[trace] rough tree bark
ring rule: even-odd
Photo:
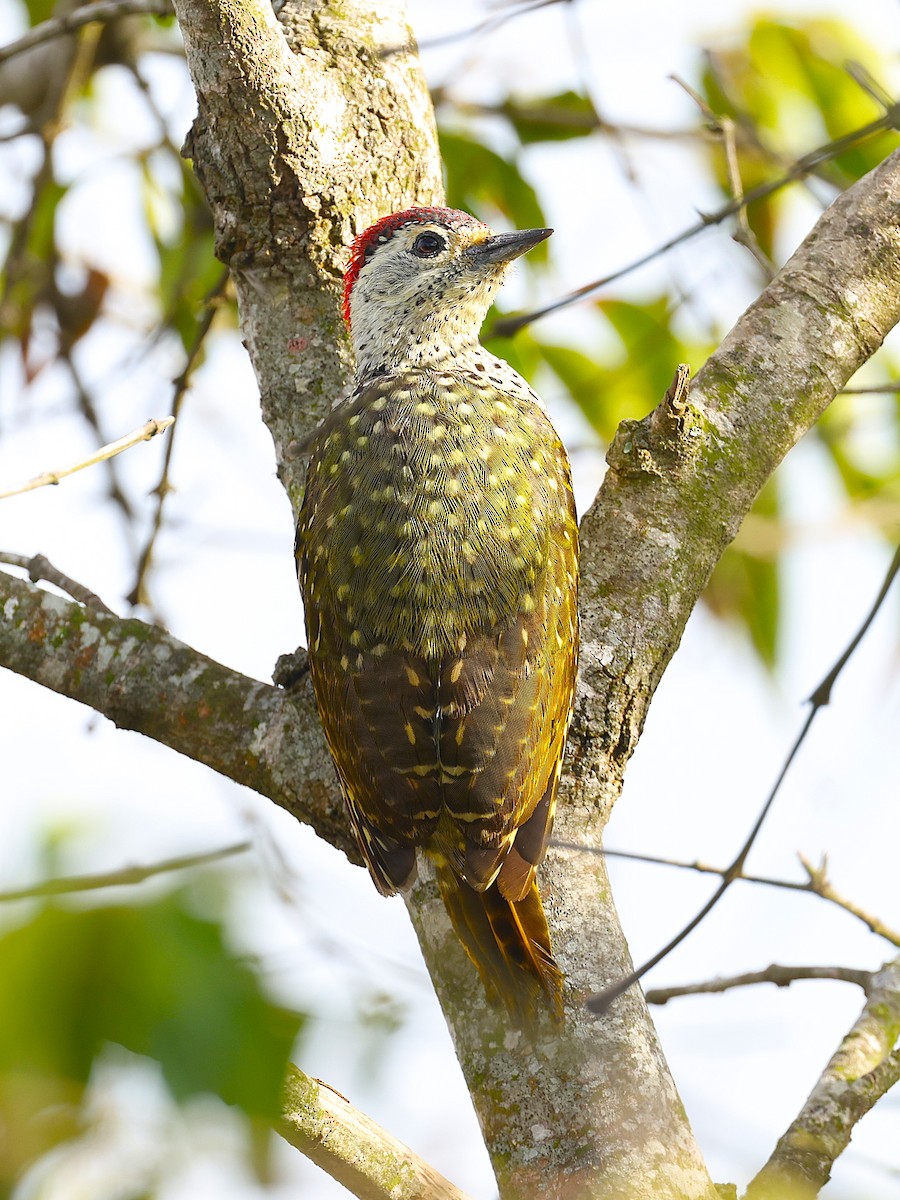
[[[657,684],[710,571],[778,462],[900,318],[900,155],[895,155],[837,202],[700,373],[687,399],[663,404],[645,421],[624,423],[609,453],[610,472],[582,527],[583,585],[581,681],[557,833],[564,842],[596,848]],[[289,0],[277,21],[267,0],[175,0],[200,109],[187,146],[214,213],[220,254],[236,278],[245,340],[259,379],[264,419],[272,432],[281,477],[296,510],[302,488],[301,441],[349,380],[349,356],[339,313],[340,275],[350,238],[384,211],[440,199],[439,164],[430,107],[399,1]],[[484,1004],[470,966],[451,932],[433,882],[424,876],[409,898],[410,912],[451,1028],[504,1198],[714,1197],[641,995],[633,987],[601,1020],[588,1015],[580,999],[626,973],[631,966],[600,858],[568,849],[551,852],[541,880],[555,940],[568,981],[565,1029],[533,1048],[522,1044]],[[349,844],[306,678],[299,669],[290,688],[271,687],[242,677],[141,623],[94,613],[0,575],[0,662],[267,794],[343,849]]]

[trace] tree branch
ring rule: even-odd
[[[747,1188],[746,1200],[812,1200],[829,1180],[833,1163],[848,1145],[855,1125],[900,1078],[900,1053],[894,1049],[900,1030],[900,959],[894,959],[873,976],[864,1010],[829,1062],[799,1115],[779,1141],[773,1155]]]
[[[120,727],[141,733],[274,800],[358,863],[307,679],[289,692],[248,678],[195,651],[156,626],[89,610],[0,571],[0,664],[52,690],[90,706]]]
[[[115,617],[114,611],[98,596],[85,586],[72,579],[57,568],[41,553],[30,557],[0,550],[0,563],[15,566],[26,571],[31,582],[37,583],[43,580],[52,584],[92,611],[99,612]]]
[[[741,987],[763,983],[771,983],[778,987],[787,987],[799,980],[835,980],[854,983],[868,991],[872,978],[872,972],[837,966],[787,966],[772,964],[765,969],[729,977],[720,977],[700,983],[647,990],[646,995],[647,1003],[661,1006],[673,999],[689,995],[716,994]]]
[[[126,15],[152,15],[159,16],[172,15],[172,0],[89,0],[85,4],[68,13],[41,22],[16,41],[0,48],[0,63],[44,43],[73,32],[83,26],[97,22],[107,23]]]
[[[283,1137],[361,1200],[470,1200],[465,1194],[370,1118],[355,1108],[340,1094],[291,1065],[285,1086],[283,1110],[279,1130]]]
[[[900,947],[900,932],[888,927],[882,920],[839,893],[833,885],[827,875],[827,858],[823,857],[822,863],[815,868],[804,855],[800,854],[799,859],[809,878],[806,883],[798,886],[836,905],[855,917],[868,927],[871,932]]]

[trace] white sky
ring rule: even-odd
[[[401,902],[379,899],[365,875],[266,801],[19,678],[0,675],[5,804],[0,809],[0,874],[6,887],[35,878],[40,830],[68,829],[62,869],[97,870],[225,844],[256,828],[263,846],[234,892],[236,935],[285,998],[320,1014],[297,1059],[307,1072],[327,1080],[477,1198],[494,1195],[486,1154]],[[889,556],[881,543],[852,521],[814,446],[804,444],[791,457],[784,479],[795,531],[785,573],[788,612],[784,664],[769,682],[738,637],[698,612],[661,687],[609,832],[609,846],[725,864],[743,839],[801,721],[803,700],[845,645],[876,591]],[[176,485],[152,585],[158,606],[177,636],[239,670],[266,679],[278,655],[302,639],[302,616],[294,577],[289,509],[274,475],[270,438],[259,420],[252,371],[234,337],[215,337],[181,417],[173,473]],[[829,852],[833,879],[840,890],[896,927],[900,922],[895,858],[899,827],[897,730],[900,708],[895,597],[848,668],[793,771],[749,865],[758,872],[801,878],[793,855]],[[810,983],[676,1002],[656,1012],[663,1044],[715,1179],[742,1182],[761,1164],[862,1004],[849,985]],[[526,95],[577,86],[587,68],[595,101],[609,119],[679,127],[691,120],[688,103],[668,75],[694,75],[698,45],[739,27],[753,6],[738,2],[601,4],[556,7],[508,24],[489,38],[426,53],[428,76],[481,99],[513,80]],[[633,143],[642,188],[627,188],[609,145],[594,140],[579,150],[537,149],[525,161],[550,218],[559,291],[619,266],[693,220],[712,195],[692,171],[691,153],[669,145]],[[699,932],[652,975],[650,985],[688,981],[787,961],[875,967],[890,950],[846,915],[810,897],[739,884]],[[112,269],[117,279],[116,311],[137,329],[150,258],[140,239],[135,190],[120,156],[123,142],[153,135],[123,77],[108,72],[96,85],[109,101],[93,134],[62,136],[60,168],[82,182],[63,216],[70,254]],[[42,553],[122,611],[133,571],[115,519],[101,502],[104,477],[96,471],[3,504],[0,546],[22,553]],[[24,400],[15,361],[0,358],[0,488],[74,459],[91,444],[77,419],[65,417],[65,381],[47,371]],[[166,412],[179,357],[163,346],[124,371],[119,329],[84,346],[81,367],[89,379],[109,379],[102,410],[111,438]],[[712,881],[659,867],[613,863],[616,897],[638,960],[655,950],[707,898]],[[720,230],[616,290],[616,295],[650,293],[674,276],[730,322],[753,295],[752,275]],[[235,1200],[257,1194],[230,1159],[220,1112],[197,1105],[177,1130],[186,1164],[198,1144],[205,1151],[165,1193],[166,1200]],[[874,1200],[896,1197],[900,1163],[897,1100],[889,1098],[858,1129],[828,1194]],[[360,980],[399,999],[408,1019],[376,1056],[353,1024]],[[897,47],[898,11],[889,1],[780,4],[778,12],[830,12],[852,20],[882,47]],[[442,7],[422,0],[411,7],[421,39],[473,24],[486,10],[474,2]],[[147,518],[163,451],[158,441],[131,452],[121,467]],[[163,108],[185,130],[191,98],[174,63],[157,58],[148,68]],[[325,1200],[346,1194],[285,1148],[283,1194]],[[31,166],[27,150],[0,146],[0,211],[11,211]],[[133,1162],[152,1155],[152,1133],[168,1120],[143,1087],[146,1123],[127,1134]],[[574,462],[582,507],[596,488],[598,456],[578,454]],[[279,847],[296,905],[287,905],[275,889],[269,839]],[[55,1200],[79,1196],[71,1171],[60,1171],[42,1195]],[[574,314],[545,326],[556,337],[594,329]],[[570,410],[556,413],[569,440],[584,441],[584,427]],[[138,1086],[121,1077],[105,1095]],[[103,1195],[98,1178],[83,1194]],[[510,294],[525,299],[522,276]]]

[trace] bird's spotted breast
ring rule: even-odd
[[[520,613],[533,611],[547,572],[551,544],[571,525],[565,459],[552,425],[535,403],[500,393],[494,383],[478,375],[448,372],[395,374],[370,383],[359,396],[330,417],[314,445],[309,481],[310,583],[314,595],[330,594],[352,645],[367,654],[384,644],[433,660],[454,653],[461,638],[507,626]]]

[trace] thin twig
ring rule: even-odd
[[[830,703],[831,693],[838,677],[872,623],[900,569],[900,546],[898,546],[875,600],[860,627],[841,656],[809,697],[810,711],[748,836],[735,859],[725,871],[720,885],[709,900],[694,917],[671,941],[636,970],[613,985],[589,997],[585,1003],[590,1011],[602,1014],[613,1001],[667,956],[699,925],[716,905],[734,881],[740,878],[747,858],[780,789],[782,783],[807,734],[818,711]]]
[[[699,128],[668,129],[609,121],[595,112],[575,111],[520,103],[511,98],[500,104],[479,103],[458,98],[445,88],[437,88],[431,93],[435,107],[445,105],[464,116],[497,116],[514,123],[518,121],[533,121],[563,130],[578,130],[586,133],[595,132],[617,136],[666,141],[682,141],[709,140],[710,131]]]
[[[102,450],[105,446],[107,436],[92,395],[82,379],[70,349],[61,347],[59,357],[65,364],[70,374],[76,392],[78,409],[96,437],[98,447]],[[123,487],[114,457],[110,457],[105,463],[108,485],[109,498],[118,506],[127,524],[134,520],[134,509]],[[49,480],[53,484],[59,480]]]
[[[840,395],[850,395],[857,394],[861,395],[868,394],[895,394],[900,392],[900,381],[896,381],[877,385],[871,385],[847,386],[841,389]]]
[[[469,28],[452,33],[441,35],[431,39],[419,42],[419,52],[424,51],[493,32],[511,20],[562,2],[570,2],[570,0],[529,0],[525,2],[509,6],[508,11],[496,13]],[[390,48],[385,54],[396,53],[403,48]]]
[[[37,25],[16,41],[0,48],[0,64],[43,43],[68,34],[86,25],[98,22],[107,23],[123,16],[138,14],[158,16],[172,15],[171,0],[97,0],[97,2],[84,4],[67,14],[51,18]]]
[[[159,420],[151,419],[138,429],[125,436],[98,449],[86,458],[66,467],[42,473],[19,487],[0,493],[0,500],[23,494],[41,487],[58,484],[63,478],[107,460],[144,441],[148,441],[174,424],[175,417],[171,416]]]
[[[29,557],[5,551],[0,551],[0,562],[20,568],[26,571],[31,582],[36,584],[42,580],[51,583],[87,608],[113,616],[118,615],[110,608],[92,591],[57,569],[43,554]]]
[[[648,1003],[662,1006],[672,999],[690,995],[716,994],[737,988],[756,984],[769,983],[779,987],[788,987],[794,982],[802,980],[837,980],[856,984],[868,993],[873,972],[837,966],[787,966],[772,964],[765,969],[729,977],[720,977],[700,983],[647,990],[645,997]]]
[[[736,232],[732,235],[734,241],[748,249],[763,272],[766,282],[772,282],[776,273],[776,268],[763,250],[749,223],[746,205],[742,204],[736,214]],[[729,117],[720,116],[718,120],[722,133],[724,152],[730,187],[735,201],[742,201],[744,195],[735,139],[735,124]]]
[[[509,317],[496,322],[491,329],[491,336],[511,336],[538,319],[586,297],[603,287],[629,274],[710,228],[720,224],[753,202],[763,199],[814,171],[819,165],[836,157],[865,140],[889,129],[896,129],[900,123],[900,104],[896,104],[885,115],[853,131],[818,147],[797,159],[782,175],[751,189],[739,198],[733,199],[649,252],[621,268],[576,289],[543,307],[517,317]]]
[[[798,856],[808,876],[807,884],[802,885],[802,890],[806,890],[834,904],[851,914],[867,926],[871,932],[886,939],[895,946],[900,947],[900,933],[892,929],[879,919],[843,896],[834,888],[827,876],[827,859],[823,857],[820,867],[813,867],[802,854]]]
[[[802,882],[772,877],[748,874],[742,871],[734,880],[816,895],[838,906],[864,923],[870,931],[883,938],[895,946],[900,947],[900,933],[891,928],[878,918],[837,892],[826,876],[827,859],[818,868],[812,867],[803,855],[798,855],[799,859],[807,873],[808,879]],[[559,848],[603,855],[607,857],[660,865],[723,877],[728,873],[726,869],[707,864],[699,860],[688,861],[636,852],[586,847],[577,843],[551,839],[550,845]]]
[[[197,854],[174,857],[154,864],[142,866],[134,865],[108,872],[51,879],[23,888],[0,892],[0,902],[9,902],[96,890],[104,888],[138,884],[158,875],[204,865],[243,853],[252,848],[251,841],[243,841],[220,849]]]
[[[156,542],[162,527],[164,506],[171,487],[169,477],[174,447],[174,438],[170,438],[166,446],[160,478],[152,493],[156,496],[156,506],[149,534],[138,559],[135,583],[125,599],[133,606],[146,600],[146,579],[152,563]],[[173,382],[172,421],[180,414],[182,404],[189,387],[191,376],[219,306],[219,302],[229,280],[229,272],[226,268],[206,297],[194,339],[188,351],[185,364],[180,374]]]

